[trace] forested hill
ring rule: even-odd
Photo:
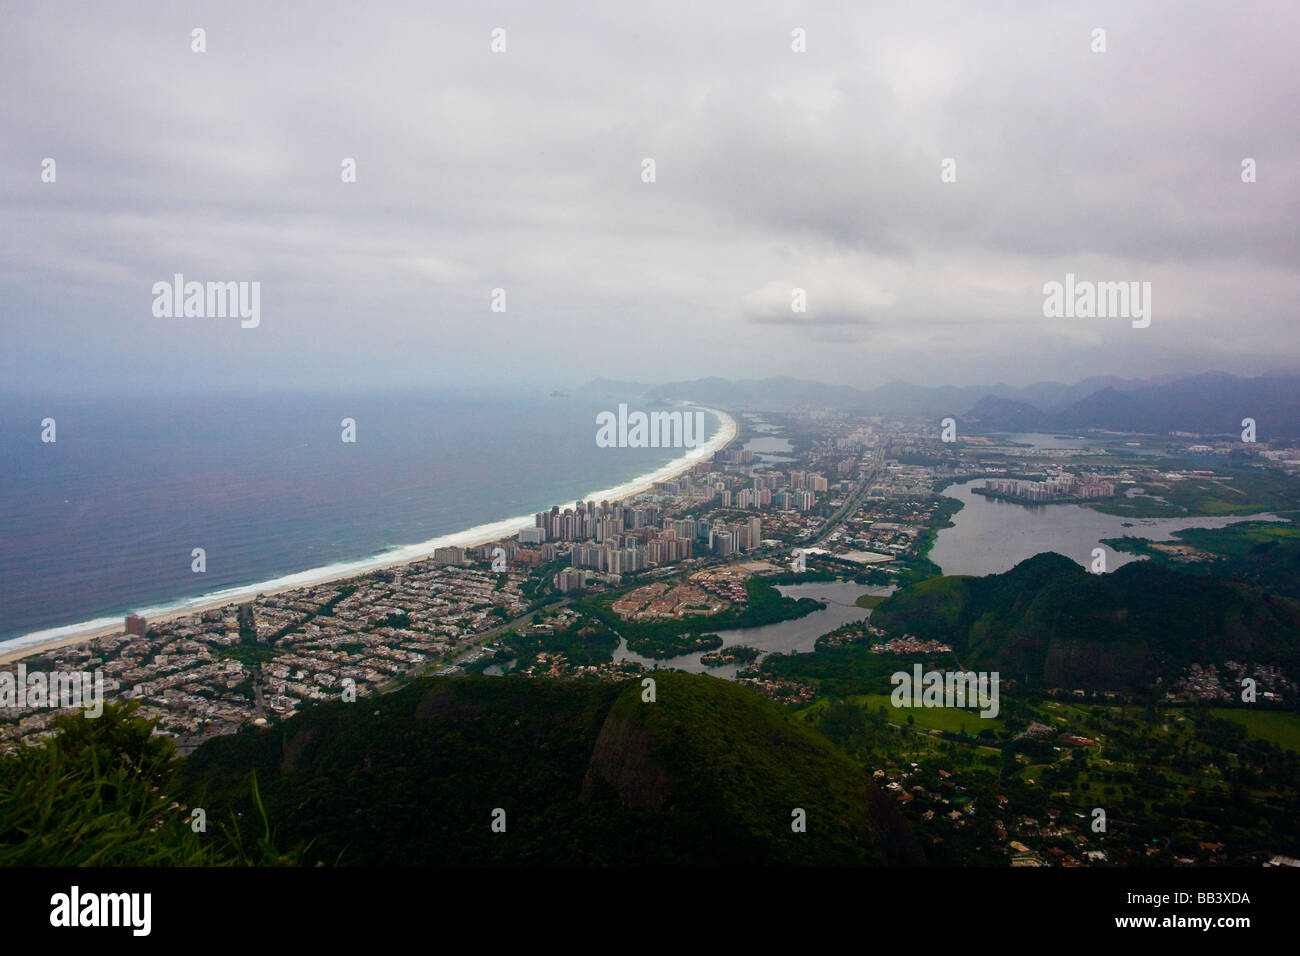
[[[1092,574],[1073,561],[1056,553],[1042,553],[1001,574],[984,577],[939,577],[895,593],[873,611],[873,622],[896,634],[909,633],[950,643],[966,667],[999,670],[1007,677],[1058,687],[1103,690],[1136,689],[1161,678],[1167,683],[1183,675],[1191,663],[1222,665],[1223,661],[1281,666],[1293,681],[1300,673],[1300,604],[1289,598],[1229,579],[1193,575],[1143,562],[1130,563],[1109,574]]]
[[[506,677],[426,678],[388,695],[320,705],[271,728],[253,729],[205,743],[186,762],[183,785],[192,804],[205,807],[210,819],[228,819],[231,809],[253,821],[249,782],[253,770],[280,847],[311,845],[304,861],[366,865],[582,864],[872,864],[924,862],[908,827],[863,771],[823,736],[791,719],[783,709],[741,685],[701,675],[656,673],[656,701],[644,702],[641,681],[605,684]],[[791,829],[796,807],[806,814],[806,833]],[[492,831],[493,811],[505,810],[505,833]]]

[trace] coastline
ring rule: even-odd
[[[148,608],[138,609],[151,623],[165,622],[216,609],[260,595],[272,596],[311,587],[359,578],[377,571],[401,567],[429,559],[435,549],[453,545],[468,549],[510,537],[525,527],[533,527],[533,514],[504,519],[410,545],[400,546],[388,552],[348,563],[337,571],[328,566],[287,574],[268,582],[230,588],[209,597],[189,599],[200,602],[154,613]],[[718,432],[703,445],[651,472],[610,488],[597,490],[584,495],[580,500],[620,501],[648,492],[656,484],[677,477],[732,443],[739,435],[739,424],[727,412],[707,406],[695,405],[717,416],[719,423]],[[0,666],[104,637],[124,633],[124,617],[114,617],[115,624],[99,623],[103,618],[49,630],[61,631],[71,627],[74,632],[33,640],[43,631],[17,637],[6,643],[32,642],[6,650],[0,644]]]

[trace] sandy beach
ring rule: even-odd
[[[350,570],[280,587],[238,589],[242,597],[232,595],[165,613],[148,616],[149,624],[175,620],[251,599],[259,595],[271,596],[367,576],[381,570],[403,567],[430,559],[433,548],[424,553],[386,562],[377,563],[362,570]],[[718,433],[700,449],[704,454],[665,473],[655,472],[631,489],[618,490],[616,495],[602,496],[603,500],[620,501],[648,492],[657,483],[670,480],[686,472],[735,440],[740,428],[735,419],[723,411],[705,406],[696,406],[715,414],[721,423]],[[0,653],[0,666],[47,653],[57,649],[76,646],[100,637],[123,634],[124,622],[54,638]],[[479,546],[518,534],[518,528],[511,532],[476,538],[465,543],[457,542],[457,546],[468,548]]]

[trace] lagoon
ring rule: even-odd
[[[870,610],[854,603],[861,594],[890,594],[893,587],[866,587],[850,582],[834,581],[778,586],[777,590],[784,596],[796,599],[807,597],[827,603],[826,607],[803,617],[752,628],[710,631],[704,618],[699,625],[700,633],[717,633],[723,642],[723,647],[742,645],[761,650],[763,656],[773,653],[800,653],[813,651],[817,638],[845,624],[870,617]],[[673,669],[733,679],[739,666],[732,664],[709,667],[700,662],[701,652],[664,659],[647,658],[630,651],[621,636],[619,646],[613,655],[615,661],[628,660],[638,662],[649,668]]]
[[[982,487],[983,478],[950,486],[944,493],[964,503],[962,508],[952,519],[954,526],[939,532],[929,557],[945,574],[984,575],[1004,572],[1036,554],[1052,550],[1090,568],[1093,548],[1105,547],[1108,572],[1140,558],[1100,545],[1101,539],[1127,535],[1169,541],[1175,531],[1191,528],[1221,528],[1240,521],[1281,520],[1274,515],[1200,516],[1148,519],[1108,515],[1077,504],[1027,505],[973,494],[974,487]]]

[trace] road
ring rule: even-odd
[[[482,645],[501,634],[529,621],[536,614],[568,606],[574,600],[569,597],[565,598],[531,610],[516,618],[473,636],[471,640],[451,661],[440,664],[434,673],[440,674],[450,668],[457,668],[477,652],[481,652]],[[435,665],[429,664],[416,671],[403,675],[380,687],[379,692],[384,693],[403,685],[411,679],[427,675]]]
[[[810,541],[809,548],[818,546],[843,524],[846,519],[855,513],[867,491],[880,473],[881,464],[878,458],[863,475],[845,503],[838,511],[833,514],[821,532]]]

